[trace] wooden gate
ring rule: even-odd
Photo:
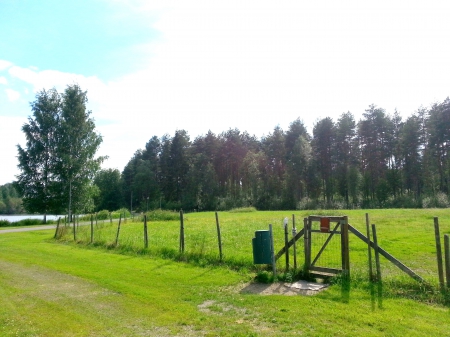
[[[342,273],[346,276],[349,276],[350,269],[349,260],[348,220],[347,216],[313,216],[304,219],[304,239],[305,261],[305,271],[313,275],[330,277]],[[331,240],[339,246],[334,254],[340,255],[340,259],[338,266],[334,265],[333,266],[327,265],[327,261],[322,258],[326,249],[330,249],[330,244]],[[314,251],[314,257],[312,255]]]

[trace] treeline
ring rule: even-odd
[[[0,186],[0,214],[19,214],[24,212],[22,204],[22,199],[12,183],[8,183]]]
[[[157,208],[195,210],[224,210],[236,207],[253,206],[261,210],[277,209],[353,208],[406,207],[447,207],[450,179],[450,101],[448,97],[444,102],[435,104],[429,109],[421,108],[404,121],[396,111],[391,115],[381,108],[371,104],[358,123],[350,112],[344,113],[335,121],[328,117],[320,120],[315,124],[311,136],[300,119],[294,120],[286,131],[277,126],[267,135],[260,139],[233,128],[218,135],[211,132],[191,140],[186,131],[178,129],[173,136],[152,137],[143,149],[136,152],[121,173],[116,170],[103,170],[94,181],[101,191],[96,201],[98,209],[116,209],[122,206],[144,211]]]

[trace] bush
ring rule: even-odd
[[[7,220],[0,220],[0,227],[8,227],[13,225]]]
[[[39,225],[43,224],[43,221],[40,219],[24,219],[14,223],[14,226],[28,226]]]
[[[430,197],[427,197],[423,198],[422,203],[422,207],[425,208],[446,208],[450,206],[450,204],[448,198],[446,194],[441,192],[439,192],[435,195]]]
[[[123,219],[124,218],[132,217],[131,216],[131,214],[129,210],[125,208],[122,208],[118,210],[110,213],[113,219],[119,219],[121,215]]]
[[[111,213],[107,210],[102,210],[97,213],[97,220],[105,220],[109,219],[109,214]]]
[[[273,274],[267,271],[259,271],[254,280],[260,283],[264,283],[266,284],[271,283],[274,281]]]

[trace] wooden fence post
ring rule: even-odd
[[[221,233],[220,226],[218,216],[218,214],[219,213],[215,212],[216,224],[218,238],[219,256],[220,261],[221,263],[223,258],[222,249]]]
[[[147,215],[144,215],[144,247],[147,248],[148,248],[148,234],[147,219]]]
[[[57,236],[60,224],[61,217],[59,217],[57,223],[56,229],[55,231],[54,238],[57,238]]]
[[[274,246],[273,231],[272,224],[269,224],[270,239],[271,253],[272,268],[274,280],[276,279],[276,261],[275,257]]]
[[[288,218],[286,217],[283,224],[284,226],[284,230],[285,246],[286,264],[286,271],[290,270],[289,269],[289,247],[288,228]]]
[[[76,222],[74,218],[73,225],[73,236],[75,243],[76,241]]]
[[[305,262],[305,272],[309,272],[311,261],[311,256],[310,237],[310,233],[309,228],[310,224],[309,223],[308,218],[304,218],[304,242]]]
[[[450,249],[449,236],[450,235],[446,234],[444,236],[444,250],[445,264],[446,276],[447,288],[449,288],[450,290]]]
[[[349,279],[350,273],[349,248],[349,238],[348,221],[348,217],[344,216],[342,221],[341,219],[341,234],[342,266],[343,272],[345,277]]]
[[[372,224],[373,241],[374,243],[375,256],[377,275],[377,281],[380,282],[381,282],[381,270],[379,254],[378,246],[378,242],[377,237],[376,228],[375,224]]]
[[[434,217],[435,241],[436,239],[436,251],[437,257],[438,271],[440,288],[443,289],[445,285],[444,278],[443,267],[442,256],[442,252],[440,238],[439,226],[438,217]]]
[[[365,214],[366,218],[366,228],[368,243],[368,256],[369,274],[369,281],[373,281],[374,275],[373,276],[372,261],[372,253],[370,241],[371,241],[370,237],[370,231],[369,214],[367,213]]]
[[[91,232],[90,243],[94,242],[93,241],[94,230],[93,227],[93,216],[91,213]]]
[[[118,227],[116,235],[115,246],[119,245],[118,244],[118,242],[120,230],[122,215],[121,213],[119,219]]]
[[[179,251],[182,253],[184,253],[185,248],[184,231],[184,222],[183,215],[183,211],[181,208],[180,213],[180,244]]]
[[[296,242],[295,237],[297,233],[296,234],[295,221],[295,216],[296,215],[292,214],[292,224],[293,222],[292,233],[294,238],[293,247],[293,252],[294,270],[298,269],[297,268],[297,257],[296,246]]]

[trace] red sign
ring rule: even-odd
[[[325,232],[326,233],[330,232],[330,218],[327,218],[325,217],[320,219],[320,228],[321,232]]]

